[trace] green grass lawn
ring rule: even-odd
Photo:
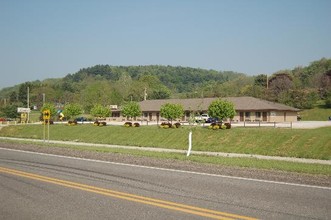
[[[325,103],[323,100],[319,100],[321,101],[318,101],[313,109],[310,109],[304,110],[300,112],[299,113],[303,121],[326,121],[331,115],[331,109],[325,107]]]
[[[331,127],[327,127],[315,129],[297,129],[275,128],[235,128],[228,130],[218,130],[216,131],[198,127],[193,129],[193,150],[198,151],[226,152],[231,153],[257,154],[261,155],[280,156],[321,159],[331,159]],[[50,139],[55,140],[73,140],[82,142],[110,144],[149,147],[179,149],[187,150],[188,145],[188,136],[190,129],[189,127],[184,127],[177,129],[163,129],[156,126],[144,126],[137,128],[128,128],[121,126],[113,126],[99,127],[88,124],[84,125],[71,126],[63,125],[50,125]],[[39,139],[43,139],[43,125],[20,125],[4,127],[0,131],[0,136],[17,137]]]
[[[303,111],[299,113],[302,118],[303,121],[327,121],[329,117],[330,115],[331,117],[331,109],[325,108],[315,108],[311,109],[303,110]]]

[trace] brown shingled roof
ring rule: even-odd
[[[181,104],[185,111],[207,111],[208,108],[212,101],[213,101],[219,98],[198,98],[194,99],[174,99],[152,100],[146,100],[139,103],[142,111],[145,112],[151,111],[155,112],[156,111],[160,111],[161,106],[166,103]],[[233,103],[236,111],[257,111],[255,110],[264,111],[270,110],[279,111],[298,111],[300,110],[289,106],[260,99],[252,97],[228,97],[226,98],[220,98],[229,101]]]

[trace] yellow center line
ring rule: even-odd
[[[50,183],[54,184],[68,187],[82,190],[99,194],[136,202],[150,205],[159,207],[183,212],[200,216],[216,219],[225,219],[223,220],[237,219],[252,220],[256,218],[253,218],[239,215],[223,212],[192,206],[187,205],[173,202],[146,197],[140,196],[133,194],[125,193],[108,189],[96,187],[92,186],[69,181],[58,179],[53,178],[25,172],[17,170],[0,167],[0,172],[32,179]]]

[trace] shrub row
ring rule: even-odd
[[[105,126],[108,124],[106,122],[102,122],[96,121],[92,124],[95,126]]]
[[[178,122],[172,125],[171,123],[167,122],[162,122],[160,126],[162,128],[178,128],[182,125]]]
[[[225,124],[219,123],[213,123],[207,128],[215,130],[221,129],[225,130],[223,129],[231,129],[231,124],[229,123],[223,123]]]
[[[136,123],[129,122],[125,122],[124,125],[124,127],[140,127],[140,124],[136,122]]]
[[[75,120],[69,120],[68,123],[69,126],[77,125],[77,121]]]

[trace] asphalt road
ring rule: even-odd
[[[5,149],[0,149],[0,219],[168,219],[206,219],[210,218],[231,219],[247,219],[251,218],[266,219],[331,219],[331,188],[324,187],[300,185],[241,178],[235,178],[199,173],[185,172],[90,160],[78,159]]]

